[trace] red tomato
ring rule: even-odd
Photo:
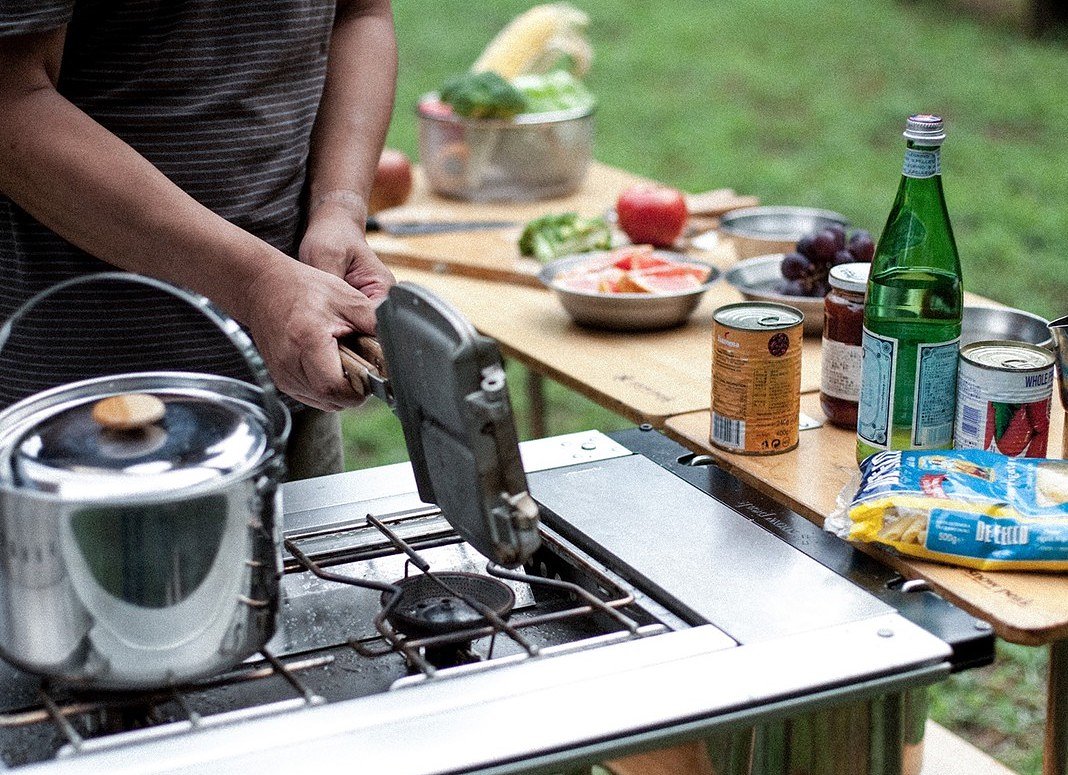
[[[412,166],[408,157],[401,151],[385,147],[382,152],[376,170],[372,187],[369,206],[370,214],[405,203],[410,194],[412,186]]]
[[[646,243],[662,247],[672,246],[680,235],[686,223],[688,214],[685,200],[681,192],[672,188],[654,184],[639,184],[625,189],[619,196],[616,207],[619,226],[633,243]]]

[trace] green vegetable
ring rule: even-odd
[[[573,212],[559,214],[549,214],[533,220],[528,223],[519,239],[519,250],[523,256],[532,256],[544,263],[569,254],[611,248],[611,230],[606,220],[602,217],[584,218]]]
[[[514,85],[524,97],[527,104],[525,112],[535,113],[593,107],[596,99],[583,83],[570,73],[564,70],[557,70],[546,74],[517,76],[513,81]]]
[[[504,119],[509,118],[526,111],[526,99],[518,89],[495,72],[488,71],[476,73],[465,73],[451,78],[446,81],[440,92],[441,101],[450,105],[458,115],[473,118],[491,118]]]

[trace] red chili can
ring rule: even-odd
[[[961,348],[958,372],[958,390],[954,445],[961,449],[981,449],[1018,457],[1045,458],[1047,453],[1055,358],[1049,350],[1035,345],[1011,341],[986,341],[972,343]]]
[[[803,313],[796,308],[781,304],[760,302],[742,302],[721,307],[714,313],[710,443],[718,447],[741,454],[773,454],[787,451],[797,446],[800,393]]]

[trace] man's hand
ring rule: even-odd
[[[374,312],[376,302],[333,274],[291,260],[264,270],[249,289],[246,322],[277,387],[294,398],[319,409],[336,410],[359,405],[366,397],[352,387],[342,372],[337,339],[352,332],[374,333],[376,322]]]
[[[310,209],[308,225],[300,245],[298,256],[302,262],[338,277],[373,301],[384,299],[390,287],[396,282],[394,277],[367,244],[365,234],[366,206],[354,193],[336,191],[313,203]]]

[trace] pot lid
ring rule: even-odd
[[[514,567],[528,560],[540,543],[538,506],[528,493],[502,360],[495,341],[478,334],[470,322],[452,306],[421,286],[403,282],[393,287],[377,311],[378,331],[389,372],[395,411],[400,419],[421,500],[439,505],[446,520],[477,550],[498,564]]]
[[[261,459],[268,445],[267,426],[258,407],[202,389],[88,396],[44,410],[13,445],[10,469],[17,485],[72,498],[95,500],[143,494],[172,493],[241,474]]]

